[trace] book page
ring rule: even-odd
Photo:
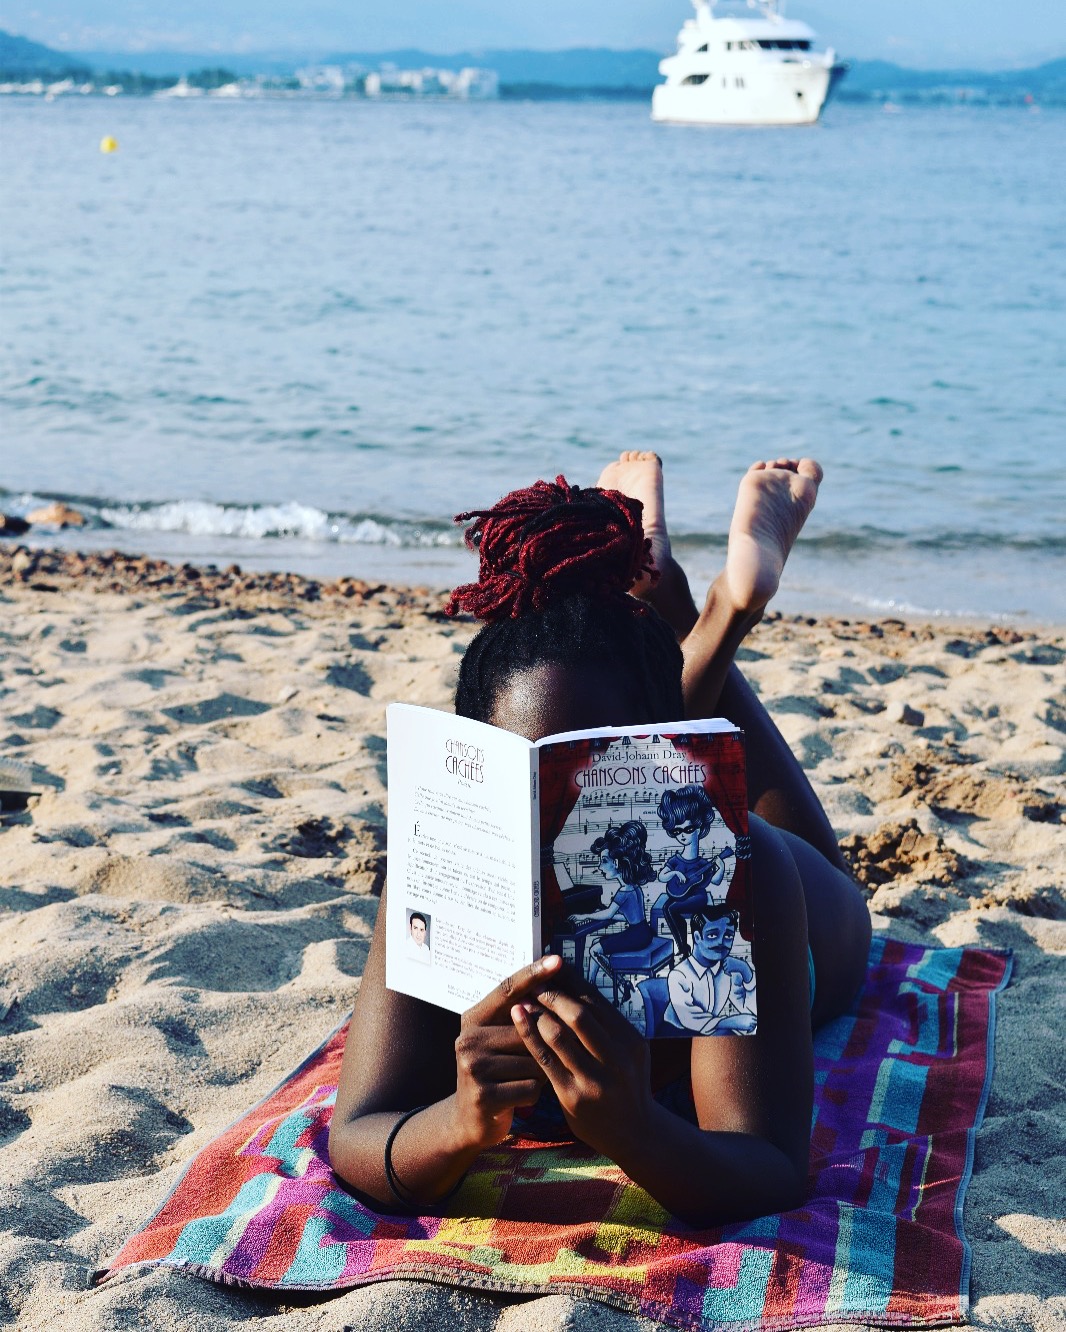
[[[754,1033],[757,1027],[756,983],[752,953],[751,882],[743,735],[727,722],[682,722],[641,734],[635,729],[540,741],[541,827],[545,951],[559,952],[645,1035],[655,1038]]]
[[[388,763],[389,805],[387,863],[386,982],[389,987],[461,1013],[489,992],[498,982],[532,960],[534,894],[533,849],[530,829],[531,745],[523,738],[487,725],[431,709],[395,703],[388,708]]]

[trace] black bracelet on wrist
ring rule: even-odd
[[[387,1137],[384,1149],[384,1173],[390,1192],[405,1211],[414,1211],[419,1205],[434,1209],[453,1197],[465,1180],[465,1173],[448,1192],[439,1198],[425,1204],[417,1203],[399,1179],[392,1161],[392,1150],[400,1129],[411,1119],[429,1107],[423,1104],[401,1114],[392,1126]]]

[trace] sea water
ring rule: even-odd
[[[620,449],[653,448],[666,460],[668,515],[681,559],[700,583],[719,567],[737,480],[752,459],[812,453],[827,468],[823,495],[787,571],[785,609],[864,614],[922,613],[1066,623],[1066,352],[1064,348],[1066,115],[1009,108],[831,106],[816,128],[780,130],[653,127],[644,104],[445,104],[5,97],[0,104],[3,127],[0,510],[25,513],[44,497],[65,497],[90,517],[89,529],[44,540],[227,563],[445,585],[472,572],[450,517],[542,475],[589,484]],[[108,133],[120,150],[98,151]]]

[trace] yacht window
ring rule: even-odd
[[[704,53],[708,51],[708,44],[705,43],[697,49],[697,53]]]
[[[735,86],[739,88],[744,88],[745,84],[744,79],[738,76],[735,80]]]
[[[708,79],[709,75],[705,74],[693,74],[686,77],[682,82],[685,85],[696,85],[704,83]]]
[[[725,43],[725,49],[730,52],[733,48],[733,44],[730,40]]]

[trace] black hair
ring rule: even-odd
[[[422,921],[423,925],[428,928],[428,922],[425,915],[418,911],[412,911],[408,919],[408,927],[415,919]]]
[[[694,783],[677,789],[664,791],[657,808],[657,812],[667,833],[672,834],[680,823],[700,819],[700,838],[706,835],[713,823],[715,815],[714,805],[704,788]]]
[[[629,820],[618,826],[608,827],[603,836],[596,838],[589,849],[597,855],[605,850],[617,864],[622,881],[629,887],[644,885],[655,878],[655,871],[646,849],[647,841],[647,828],[641,820]]]
[[[673,631],[653,609],[630,597],[603,598],[577,591],[550,601],[544,608],[487,623],[471,642],[461,662],[455,700],[457,714],[489,722],[501,690],[514,675],[537,666],[550,664],[565,667],[597,667],[613,677],[622,671],[630,677],[647,722],[665,722],[683,718],[685,709],[681,685],[683,659]]]
[[[696,936],[701,934],[708,924],[718,920],[728,918],[735,932],[739,926],[739,913],[736,909],[728,907],[724,902],[716,905],[712,903],[694,912],[690,919],[691,936],[694,941]]]

